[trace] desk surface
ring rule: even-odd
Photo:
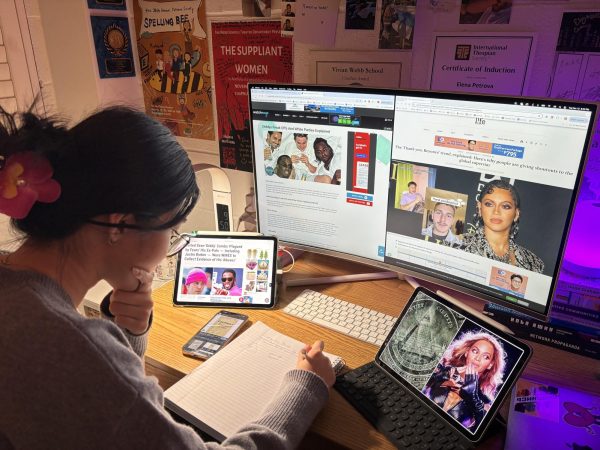
[[[313,342],[317,339],[325,340],[325,349],[344,358],[348,367],[352,369],[373,360],[378,347],[284,314],[281,310],[304,289],[308,288],[391,315],[398,316],[412,292],[411,286],[399,279],[383,280],[297,287],[280,288],[278,305],[272,310],[244,310],[252,322],[259,320],[278,331],[289,335],[303,342]],[[193,308],[173,307],[172,302],[172,281],[154,292],[155,306],[154,319],[146,355],[146,364],[152,373],[162,373],[173,382],[197,367],[201,361],[182,355],[181,348],[197,330],[207,322],[220,308]],[[548,382],[555,382],[563,386],[598,393],[600,389],[600,381],[594,375],[600,371],[600,364],[592,359],[529,342],[534,350],[533,357],[526,370],[527,377]],[[319,415],[310,431],[348,448],[393,448],[390,443],[333,389],[329,403]],[[291,272],[284,275],[284,281],[289,279],[357,273],[378,272],[376,268],[315,254],[305,253]],[[484,303],[466,299],[472,306],[481,310]]]

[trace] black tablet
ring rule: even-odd
[[[245,233],[233,234],[216,233],[189,235],[190,243],[178,254],[174,300],[174,305],[183,306],[270,308],[275,305],[276,295],[276,275],[277,239],[271,236],[253,235]]]
[[[531,349],[519,340],[495,327],[488,321],[472,314],[439,296],[423,288],[417,288],[376,356],[376,363],[413,393],[423,405],[431,409],[472,442],[479,441],[530,357]]]

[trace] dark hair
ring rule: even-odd
[[[275,130],[270,130],[269,132],[268,130],[268,135],[270,136],[274,133],[280,133],[280,134],[283,132]]]
[[[232,274],[234,279],[236,279],[236,273],[234,269],[224,269],[226,270],[223,270],[221,277],[222,276],[226,273],[230,273]]]
[[[448,203],[442,202],[436,202],[433,209],[434,211],[439,205],[443,205],[451,207],[453,210],[455,214],[456,212],[457,207],[453,205]]]
[[[468,143],[472,143],[476,144],[478,142],[475,140],[468,140]]]
[[[313,143],[313,148],[316,148],[316,145],[320,143],[322,143],[330,147],[330,146],[325,138],[317,137]]]
[[[506,181],[501,179],[494,179],[485,184],[481,190],[479,200],[481,201],[485,195],[490,194],[497,188],[507,190],[509,191],[515,203],[515,206],[518,210],[520,207],[520,197],[515,187]]]
[[[276,164],[279,165],[283,160],[287,158],[291,163],[291,157],[287,155],[280,155],[277,160]]]
[[[298,137],[302,137],[307,138],[308,136],[307,134],[303,133],[293,133],[294,139],[294,140],[298,138]]]
[[[24,219],[12,219],[12,225],[30,237],[43,240],[61,239],[72,234],[89,220],[98,215],[114,213],[132,214],[141,223],[150,223],[163,214],[178,208],[174,217],[161,228],[172,226],[182,221],[196,203],[199,193],[191,163],[185,151],[166,127],[142,112],[126,107],[111,107],[96,112],[69,129],[59,120],[40,117],[30,111],[17,116],[0,109],[0,155],[6,158],[19,152],[31,151],[44,156],[53,168],[53,177],[61,186],[61,196],[53,203],[35,203]],[[15,117],[21,119],[18,127]]]
[[[408,187],[410,187],[412,185],[417,186],[416,182],[412,181],[410,181],[407,186]]]
[[[511,281],[516,278],[519,278],[521,282],[523,281],[523,277],[520,275],[516,274],[512,274],[510,278]]]

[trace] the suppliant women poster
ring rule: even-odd
[[[231,21],[229,22],[212,22],[212,36],[220,160],[221,167],[252,172],[252,155],[250,133],[247,82],[292,82],[293,75],[292,42],[290,37],[282,36],[279,21]]]
[[[215,138],[212,104],[211,79],[211,68],[207,35],[205,3],[201,0],[153,1],[138,0],[134,2],[134,11],[138,50],[142,75],[145,107],[147,113],[163,123],[176,135],[192,138],[212,140]]]

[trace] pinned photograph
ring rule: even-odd
[[[510,20],[512,5],[512,0],[462,0],[459,21],[460,24],[508,24]]]

